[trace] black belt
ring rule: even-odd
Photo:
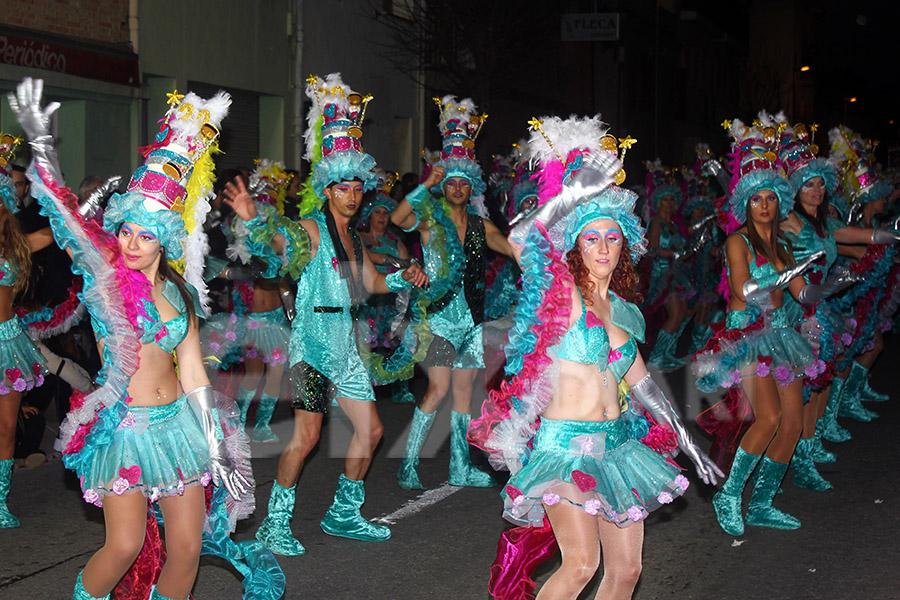
[[[335,306],[316,306],[313,308],[313,312],[318,313],[341,313],[345,310],[343,307]]]

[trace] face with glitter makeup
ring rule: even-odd
[[[361,205],[364,188],[362,181],[353,180],[336,183],[324,188],[323,192],[328,200],[332,212],[340,215],[349,219],[355,214]]]
[[[467,179],[463,177],[451,177],[444,180],[443,189],[445,198],[451,205],[460,206],[466,204],[469,200],[472,190],[471,182]]]
[[[752,194],[748,201],[748,218],[759,224],[769,224],[774,221],[779,209],[777,194],[771,190],[758,190]]]
[[[161,252],[161,246],[157,237],[153,232],[135,223],[125,222],[120,227],[118,238],[125,266],[133,270],[143,271],[159,263]]]
[[[625,239],[620,227],[615,221],[607,219],[602,219],[592,222],[585,226],[578,238],[578,244],[583,262],[592,278],[603,279],[610,277],[618,263],[623,248],[625,243]]]
[[[801,187],[798,193],[801,204],[808,209],[813,209],[808,212],[814,213],[823,202],[825,198],[826,190],[823,177],[813,177],[804,183]]]

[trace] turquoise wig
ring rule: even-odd
[[[780,170],[772,169],[757,169],[741,177],[733,189],[726,206],[735,219],[742,224],[747,220],[746,207],[749,198],[755,193],[761,190],[772,190],[778,197],[780,218],[785,219],[793,208],[793,193],[792,186]]]
[[[586,202],[577,206],[567,218],[565,233],[566,243],[568,248],[574,247],[578,236],[587,224],[602,219],[615,221],[619,226],[628,243],[632,258],[636,260],[646,252],[647,242],[644,229],[639,219],[634,212],[637,194],[627,189],[612,185],[603,190]]]
[[[164,208],[160,210],[151,212],[145,207],[144,196],[138,193],[128,192],[124,194],[113,193],[104,214],[104,229],[116,236],[122,223],[129,222],[137,224],[154,233],[166,251],[166,258],[170,260],[177,260],[181,258],[184,252],[183,243],[188,236],[180,213]]]

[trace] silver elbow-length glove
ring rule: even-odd
[[[825,255],[825,250],[820,250],[782,271],[755,279],[751,278],[744,282],[742,290],[747,303],[759,305],[765,304],[769,294],[774,291],[788,285],[792,279],[801,275],[811,268],[812,264]]]
[[[241,493],[247,493],[250,488],[249,482],[235,467],[228,454],[224,439],[220,437],[221,427],[217,421],[214,395],[211,385],[205,385],[186,393],[187,398],[200,421],[209,451],[212,476],[216,485],[222,484],[231,496],[237,499]]]
[[[62,186],[64,182],[53,138],[50,132],[50,124],[53,113],[59,108],[60,104],[56,102],[51,103],[42,110],[40,105],[42,97],[43,81],[39,79],[26,78],[17,86],[16,94],[8,94],[9,103],[29,142],[34,163],[46,171],[55,184]]]
[[[715,485],[720,477],[724,479],[724,474],[718,466],[696,444],[679,417],[659,387],[649,373],[631,388],[631,400],[640,405],[658,422],[673,430],[678,437],[678,446],[689,458],[693,463],[700,478],[707,484]]]
[[[803,287],[799,295],[798,299],[802,304],[813,305],[820,301],[840,292],[863,279],[863,275],[855,272],[846,267],[835,267],[824,282],[818,285],[814,284],[808,284]]]
[[[510,223],[511,227],[509,238],[511,242],[523,245],[532,226],[536,221],[540,221],[545,228],[549,229],[565,216],[578,204],[587,198],[600,192],[614,182],[614,176],[622,167],[622,162],[613,154],[605,151],[585,156],[583,165],[564,186],[560,194],[544,203],[541,207],[529,213],[524,210],[515,216]]]
[[[875,244],[891,244],[900,241],[900,231],[892,229],[878,228],[874,228],[872,235],[872,242]]]
[[[113,175],[93,190],[79,207],[78,212],[87,219],[92,218],[100,212],[100,207],[103,200],[114,190],[118,187],[122,179],[120,175]]]

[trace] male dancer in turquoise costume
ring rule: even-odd
[[[383,541],[391,537],[388,527],[371,523],[359,515],[364,499],[363,480],[384,430],[375,408],[375,398],[368,375],[357,350],[355,311],[366,293],[393,293],[411,285],[424,286],[429,279],[418,265],[387,276],[378,272],[349,223],[361,204],[363,191],[375,187],[374,159],[360,149],[361,124],[367,100],[352,92],[334,73],[323,82],[311,76],[306,92],[314,102],[309,114],[314,141],[306,158],[316,158],[320,142],[322,159],[315,163],[308,187],[316,197],[307,196],[300,213],[308,216],[295,223],[263,205],[258,210],[240,179],[226,186],[227,202],[246,223],[251,241],[269,244],[287,259],[283,272],[299,282],[290,345],[290,388],[295,417],[294,434],[281,456],[268,507],[268,513],[256,534],[275,554],[301,555],[306,549],[292,536],[289,523],[293,512],[296,483],[305,459],[317,444],[325,412],[335,400],[351,422],[354,430],[333,504],[320,525],[330,535],[369,541]]]
[[[487,115],[478,116],[470,98],[458,102],[451,95],[434,101],[441,107],[442,157],[434,166],[424,182],[411,192],[392,213],[392,222],[407,231],[417,230],[422,237],[426,269],[433,286],[446,286],[447,292],[429,303],[427,318],[433,338],[424,361],[428,377],[427,391],[415,411],[398,480],[403,489],[423,489],[417,471],[421,449],[433,423],[436,410],[453,385],[453,411],[451,415],[451,456],[449,481],[450,485],[488,487],[494,483],[490,475],[475,468],[469,458],[466,434],[468,429],[473,385],[479,369],[484,368],[482,330],[486,272],[485,245],[496,252],[514,257],[513,249],[499,229],[482,215],[473,214],[470,198],[479,200],[485,189],[481,168],[474,158],[474,141]]]

